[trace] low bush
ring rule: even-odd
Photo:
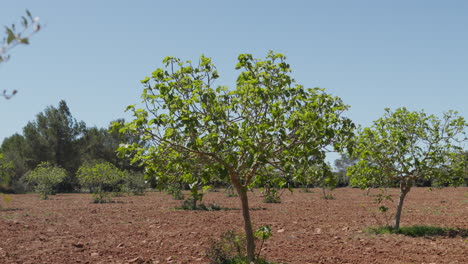
[[[8,205],[11,201],[11,196],[6,194],[3,194],[2,197],[4,199],[1,199],[0,202],[0,210],[4,209],[5,207],[5,210],[8,206]],[[1,200],[2,200],[4,201],[2,202]]]
[[[425,226],[415,225],[417,226],[400,227],[399,229],[395,229],[391,226],[387,226],[371,227],[365,230],[369,233],[376,234],[400,234],[413,237],[432,237],[437,236],[452,237],[459,236],[464,237],[468,237],[468,229],[454,228],[447,228],[435,226]]]
[[[221,235],[220,239],[210,241],[210,245],[206,252],[207,257],[209,258],[211,264],[249,264],[246,259],[246,243],[245,236],[232,230],[229,230]],[[256,256],[254,264],[276,264],[273,262],[269,262],[261,258],[260,257],[260,253],[266,240],[271,237],[271,230],[270,226],[262,226],[256,230],[255,235],[257,244],[260,243],[258,253]]]
[[[184,200],[181,206],[176,209],[187,210],[192,210],[211,211],[218,211],[223,209],[220,205],[211,203],[207,205],[206,205],[203,203],[196,204],[193,202],[193,198],[189,198],[185,200]]]

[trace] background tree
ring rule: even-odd
[[[61,100],[57,108],[50,106],[45,109],[45,111],[38,114],[35,121],[29,123],[24,127],[23,132],[27,144],[26,161],[29,168],[37,166],[39,162],[50,162],[59,166],[70,172],[72,176],[80,166],[79,149],[78,140],[83,134],[86,127],[83,121],[78,122],[72,115],[65,101]],[[63,187],[66,190],[72,190],[74,178],[70,178],[71,182],[67,182]]]
[[[153,153],[157,153],[158,147],[163,146],[210,166],[220,167],[238,193],[241,204],[247,243],[247,259],[252,262],[255,257],[254,236],[250,216],[247,189],[264,166],[272,166],[289,174],[295,173],[295,164],[313,155],[319,160],[325,159],[325,146],[333,146],[337,149],[343,149],[347,138],[352,134],[353,124],[350,120],[341,116],[347,108],[339,98],[328,95],[321,89],[306,89],[300,85],[295,85],[293,79],[289,76],[290,68],[283,55],[270,52],[264,60],[255,59],[249,54],[240,54],[236,68],[240,71],[236,88],[231,90],[221,86],[214,87],[214,81],[220,76],[210,59],[202,55],[198,64],[194,66],[189,60],[185,62],[173,57],[167,57],[163,62],[165,66],[154,71],[151,78],[147,77],[142,81],[144,88],[142,96],[146,109],[137,109],[134,105],[127,108],[133,112],[134,120],[124,125],[115,124],[115,128],[140,135],[152,145],[143,148],[135,144],[123,146],[121,152],[128,151],[135,154],[135,160],[142,160],[148,168],[155,167]]]
[[[4,192],[6,190],[10,183],[13,169],[13,165],[11,161],[7,161],[4,157],[2,153],[0,151],[0,192]]]
[[[292,190],[292,186],[289,185],[290,181],[287,176],[281,171],[272,166],[263,166],[258,172],[253,183],[254,187],[259,187],[264,197],[263,201],[266,203],[281,203],[281,197],[283,193],[286,189]]]
[[[160,159],[156,161],[160,164],[162,169],[157,178],[160,184],[166,188],[175,185],[181,184],[189,189],[190,197],[184,201],[182,208],[194,210],[199,209],[197,203],[203,201],[204,192],[211,187],[211,178],[213,171],[209,166],[205,166],[203,162],[196,156],[190,155],[186,155],[189,153],[177,152],[171,148],[166,149],[170,151],[165,151],[165,161],[161,159],[162,155],[156,155]]]
[[[122,170],[132,171],[131,175],[136,177],[135,184],[141,181],[139,172],[143,171],[142,167],[130,164],[129,160],[116,157],[116,151],[121,143],[132,144],[145,144],[139,137],[131,134],[121,134],[117,132],[109,132],[108,129],[92,127],[86,128],[85,123],[74,118],[65,101],[61,100],[58,107],[50,106],[36,116],[35,120],[28,123],[23,129],[23,135],[15,134],[3,140],[0,150],[6,161],[12,163],[13,170],[9,183],[8,189],[15,192],[23,192],[27,190],[23,180],[23,176],[42,162],[49,162],[67,170],[70,177],[60,185],[60,191],[71,191],[79,186],[74,176],[80,165],[84,162],[96,160],[110,162]],[[122,119],[115,122],[124,122]]]
[[[338,186],[338,182],[339,180],[336,174],[335,174],[331,171],[329,163],[324,166],[322,167],[316,167],[316,168],[313,175],[314,175],[314,185],[322,189],[323,199],[330,200],[335,199],[335,198],[331,192]]]
[[[110,163],[106,162],[102,162],[100,163],[86,163],[81,166],[77,172],[77,177],[79,181],[82,186],[88,188],[93,194],[94,202],[98,203],[107,202],[109,199],[109,193],[116,190],[121,191],[119,184],[122,184],[127,177],[128,176],[127,172],[119,170],[116,166]]]
[[[37,166],[34,170],[29,173],[26,179],[29,182],[35,184],[35,190],[41,194],[41,199],[48,199],[48,195],[55,194],[57,190],[56,189],[58,185],[66,178],[67,174],[66,170],[59,167],[53,165],[47,162],[43,162]]]
[[[109,162],[113,164],[122,170],[130,170],[134,172],[142,172],[143,168],[134,164],[132,165],[128,159],[121,158],[117,157],[116,152],[120,144],[145,144],[137,135],[133,135],[129,133],[125,134],[110,131],[106,128],[90,127],[92,128],[87,128],[83,131],[83,135],[79,141],[79,149],[82,162],[97,160]],[[119,119],[111,122],[125,123],[123,119]]]
[[[33,18],[30,12],[26,9],[26,16],[21,16],[21,29],[18,29],[17,25],[13,24],[10,26],[5,26],[5,36],[2,41],[2,45],[0,49],[0,64],[4,62],[9,60],[10,56],[8,53],[12,48],[18,45],[25,45],[29,44],[29,40],[32,35],[39,31],[41,27],[39,23],[39,18],[35,17]],[[3,95],[7,100],[17,93],[17,90],[13,90],[11,94],[8,94],[6,90],[3,90]]]
[[[5,162],[9,162],[12,166],[12,169],[9,181],[8,186],[4,186],[11,192],[25,192],[25,187],[22,178],[29,170],[35,168],[28,168],[26,162],[27,158],[25,152],[26,154],[26,143],[25,138],[19,134],[15,134],[3,140],[1,147],[1,151],[3,154]]]
[[[467,124],[463,118],[458,116],[456,112],[450,111],[444,114],[443,118],[438,118],[432,115],[428,115],[423,112],[409,111],[405,108],[399,108],[393,112],[389,109],[385,110],[384,116],[376,121],[371,127],[363,129],[358,136],[355,152],[360,161],[349,168],[349,174],[353,185],[364,187],[375,182],[390,184],[394,182],[399,183],[400,195],[395,216],[394,229],[399,229],[401,215],[404,199],[414,185],[415,181],[421,178],[431,179],[437,185],[458,184],[462,182],[463,165],[462,152],[459,142],[466,140],[465,131]]]
[[[342,154],[340,158],[335,160],[334,162],[334,166],[336,169],[335,173],[337,178],[337,186],[340,187],[348,186],[349,184],[349,178],[347,175],[347,169],[351,166],[357,163],[357,159],[350,156],[346,154]]]

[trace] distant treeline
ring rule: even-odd
[[[28,123],[23,129],[23,134],[15,134],[3,140],[0,150],[0,192],[22,193],[31,189],[26,180],[27,175],[41,163],[46,162],[64,169],[68,172],[66,180],[61,183],[57,190],[59,192],[72,192],[80,189],[76,174],[78,169],[87,162],[109,162],[122,171],[137,172],[143,172],[144,168],[140,167],[135,164],[132,165],[128,159],[120,158],[115,154],[120,144],[145,144],[138,135],[112,132],[107,128],[87,127],[85,122],[76,120],[72,115],[66,102],[62,100],[57,107],[50,106],[36,116],[35,120]],[[334,161],[334,169],[332,177],[327,177],[327,181],[313,180],[309,177],[302,179],[289,179],[284,187],[319,187],[326,188],[345,187],[350,185],[347,168],[357,162],[357,158],[352,158],[344,154],[338,159]],[[429,180],[422,179],[415,182],[416,186],[430,187],[434,184]],[[217,181],[210,184],[216,187],[229,187],[229,183],[222,181]],[[156,185],[156,178],[146,175],[152,186]],[[465,182],[468,183],[468,171],[465,175]],[[124,122],[123,118],[112,122]],[[468,152],[464,152],[467,160]],[[273,180],[271,188],[275,188]],[[181,188],[188,189],[186,185]],[[265,182],[259,185],[264,186]],[[373,187],[381,187],[377,185]]]
[[[35,120],[28,123],[23,129],[23,134],[15,134],[3,140],[0,150],[0,191],[20,193],[29,190],[24,177],[42,162],[47,162],[65,169],[68,174],[67,180],[62,183],[58,191],[67,192],[76,190],[78,182],[75,176],[76,171],[84,162],[93,161],[105,161],[113,164],[121,170],[142,171],[139,167],[131,165],[129,161],[117,157],[116,151],[120,143],[137,143],[141,140],[136,136],[129,134],[125,135],[109,132],[108,128],[87,127],[85,122],[76,120],[72,115],[66,102],[62,100],[57,108],[50,106],[36,116]],[[123,120],[117,120],[117,122],[125,122]]]

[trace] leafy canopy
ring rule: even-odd
[[[381,185],[386,185],[395,181],[408,180],[412,181],[420,178],[431,179],[437,184],[459,183],[463,180],[462,151],[461,144],[465,139],[465,131],[467,124],[463,118],[453,111],[446,112],[442,118],[426,114],[422,111],[410,111],[405,108],[399,108],[393,112],[387,108],[384,116],[373,123],[372,127],[363,129],[358,137],[355,150],[358,155],[359,161],[356,165],[350,167],[349,172],[352,184],[365,188],[372,183],[377,183]]]
[[[388,186],[398,182],[400,189],[400,196],[395,215],[394,229],[398,230],[400,226],[400,220],[405,197],[414,185],[416,180],[425,179],[431,179],[435,185],[459,184],[463,182],[464,165],[465,161],[462,154],[461,142],[466,141],[465,130],[468,123],[454,111],[449,111],[440,119],[432,115],[428,115],[421,111],[409,111],[405,108],[400,108],[393,112],[387,109],[383,117],[374,122],[372,127],[363,129],[357,139],[356,153],[358,153],[359,162],[349,168],[348,172],[351,177],[351,184],[365,188],[373,185]]]
[[[264,60],[255,59],[249,54],[240,54],[236,68],[240,71],[236,88],[231,90],[223,86],[214,87],[214,82],[220,77],[209,57],[201,56],[198,65],[172,57],[165,58],[163,62],[165,66],[154,71],[151,77],[147,77],[142,80],[144,87],[142,97],[146,108],[137,108],[134,104],[126,109],[133,112],[134,120],[122,126],[115,124],[122,131],[143,135],[153,145],[142,148],[135,145],[125,145],[120,149],[122,153],[136,153],[134,161],[143,160],[150,169],[155,166],[155,158],[170,155],[176,158],[183,154],[185,161],[197,157],[197,162],[203,162],[211,167],[222,168],[221,173],[237,175],[244,186],[249,185],[259,169],[269,164],[286,173],[294,173],[298,164],[312,162],[323,163],[325,156],[325,146],[331,146],[342,150],[348,143],[347,139],[352,135],[353,123],[340,115],[348,108],[339,98],[327,94],[320,88],[307,89],[300,85],[294,84],[294,80],[289,76],[290,68],[283,55],[270,52]]]
[[[67,176],[67,172],[64,169],[47,162],[42,162],[32,171],[27,175],[27,181],[36,184],[35,190],[40,193],[43,199],[47,199],[49,195],[55,193],[55,189],[57,185],[64,181]]]
[[[86,186],[91,188],[98,187],[102,187],[105,185],[111,185],[116,184],[126,178],[126,173],[120,170],[114,165],[108,162],[103,162],[94,164],[89,162],[81,166],[77,172],[77,176],[81,185]]]
[[[119,169],[114,165],[112,163],[106,162],[95,163],[91,162],[87,162],[80,167],[77,172],[77,177],[81,185],[88,188],[93,192],[94,202],[102,203],[107,201],[106,199],[110,191],[116,190],[120,188],[119,184],[123,182],[128,177],[128,173]]]

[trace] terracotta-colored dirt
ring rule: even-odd
[[[214,203],[236,210],[212,211],[182,211],[174,210],[180,203],[164,193],[150,192],[143,196],[134,196],[113,198],[117,203],[93,204],[89,194],[59,194],[48,200],[40,200],[38,195],[12,195],[12,201],[6,208],[1,197],[3,208],[0,212],[0,263],[210,263],[205,254],[210,238],[218,238],[225,230],[234,229],[241,231],[243,225],[237,197],[228,198],[224,191],[206,193],[205,204]],[[468,263],[468,238],[457,237],[415,238],[398,235],[371,235],[361,230],[383,221],[380,215],[372,216],[377,206],[374,199],[379,190],[371,190],[371,196],[365,196],[365,192],[358,189],[345,188],[333,191],[336,200],[321,200],[321,190],[315,189],[313,193],[306,193],[296,190],[291,194],[285,191],[280,204],[263,204],[259,191],[250,194],[250,200],[252,220],[255,226],[270,224],[274,234],[266,243],[262,256],[271,261],[293,263]],[[402,226],[419,224],[468,229],[468,187],[430,190],[426,188],[415,188],[407,195],[402,218]],[[397,199],[397,190],[389,190],[395,201],[390,205],[393,210]]]

